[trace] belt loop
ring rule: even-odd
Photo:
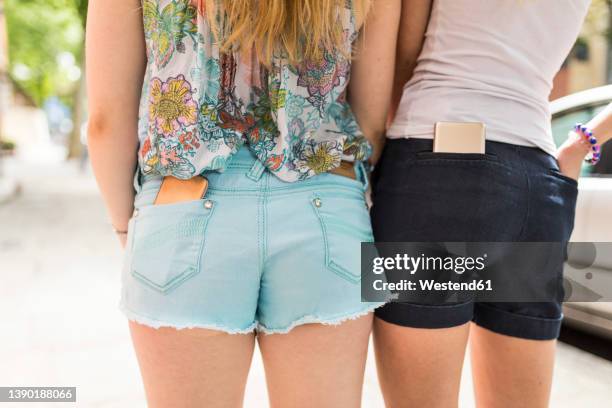
[[[369,175],[365,165],[363,161],[358,161],[357,163],[356,161],[354,166],[357,179],[359,181],[363,184],[363,190],[366,191],[369,187]]]
[[[266,168],[262,162],[258,159],[256,159],[255,162],[248,173],[246,175],[248,178],[256,182],[258,182],[262,177],[266,169]]]

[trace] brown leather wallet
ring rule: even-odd
[[[346,161],[341,161],[341,162],[340,166],[329,171],[330,173],[350,178],[354,180],[357,180],[357,176],[355,170],[354,163]]]
[[[163,180],[161,186],[154,203],[155,205],[170,204],[201,199],[205,197],[208,187],[208,180],[202,176],[197,176],[187,180],[183,180],[170,176],[166,176]]]

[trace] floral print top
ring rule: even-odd
[[[345,34],[345,50],[335,53],[327,52],[321,62],[305,62],[298,66],[291,66],[281,58],[275,58],[269,68],[258,63],[253,52],[224,53],[220,51],[206,17],[200,15],[189,0],[143,0],[143,17],[148,61],[142,92],[139,122],[139,165],[143,174],[171,175],[184,180],[211,170],[223,171],[234,153],[245,143],[265,166],[282,180],[290,182],[306,179],[339,166],[341,160],[362,161],[368,158],[371,148],[361,132],[345,98],[350,69],[348,56],[357,33],[350,5],[339,11]],[[224,20],[219,16],[219,29],[223,30]]]

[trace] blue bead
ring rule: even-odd
[[[597,139],[593,137],[592,136],[589,140],[589,142],[593,145],[597,144]]]
[[[594,154],[593,152],[593,157],[595,158],[599,158],[601,157],[600,153],[596,152]]]
[[[581,126],[581,130],[583,133],[587,131],[589,129],[585,126]]]
[[[588,132],[587,130],[586,134],[585,132],[586,136],[590,137],[593,136],[593,132],[589,130]]]

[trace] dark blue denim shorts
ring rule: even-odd
[[[372,176],[372,220],[375,240],[382,242],[568,242],[573,228],[578,182],[561,174],[556,159],[540,149],[495,142],[486,142],[486,154],[470,154],[432,153],[432,141],[423,139],[388,140],[382,158]],[[497,333],[525,339],[548,340],[558,338],[562,317],[562,298],[557,301],[543,302],[466,302],[449,305],[429,305],[410,303],[390,303],[376,310],[376,316],[388,322],[402,326],[420,328],[447,328],[461,325],[470,321]],[[556,275],[562,292],[562,266],[541,272]]]

